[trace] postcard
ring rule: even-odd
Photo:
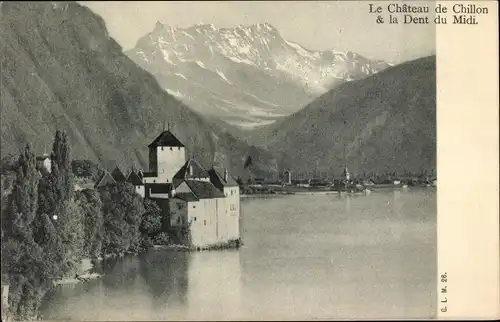
[[[35,320],[59,321],[306,320],[500,319],[499,197],[498,3],[494,1],[331,1],[94,1],[0,2],[2,321]]]

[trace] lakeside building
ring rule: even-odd
[[[207,170],[192,158],[186,159],[186,147],[168,130],[162,132],[149,146],[149,171],[137,176],[142,180],[138,181],[131,172],[129,176],[131,181],[141,192],[144,188],[144,196],[156,200],[163,210],[169,214],[169,224],[170,228],[179,232],[189,228],[189,237],[186,242],[195,247],[205,247],[240,240],[240,193],[238,184],[230,175],[227,168],[213,167]]]
[[[142,172],[141,171],[137,171],[134,169],[132,169],[126,179],[126,181],[134,186],[136,192],[144,198],[145,196],[145,186],[143,182]]]
[[[350,180],[350,175],[349,171],[347,167],[347,164],[344,168],[343,175],[346,181],[349,182]]]
[[[188,239],[178,238],[182,242],[196,248],[202,248],[240,241],[240,191],[238,183],[229,173],[228,168],[212,166],[208,171],[193,158],[186,159],[186,147],[168,130],[162,132],[149,146],[149,172],[132,169],[126,177],[117,166],[112,173],[104,172],[94,185],[95,189],[119,182],[126,182],[131,184],[135,187],[135,191],[144,198],[154,199],[167,216],[167,227],[179,237],[188,227],[189,233]]]
[[[47,171],[49,174],[51,171],[51,157],[49,154],[45,153],[41,156],[37,156],[36,158],[37,168],[39,169],[43,169]]]
[[[283,180],[283,184],[287,185],[291,185],[292,183],[292,171],[290,170],[286,170],[284,173]]]

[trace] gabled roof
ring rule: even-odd
[[[101,176],[96,182],[95,186],[93,187],[97,188],[105,186],[111,184],[115,184],[116,182],[113,178],[108,172],[104,172]]]
[[[227,169],[228,168],[218,167],[212,167],[208,172],[210,176],[210,181],[218,188],[222,190],[225,187],[235,187],[239,186],[239,185],[229,173],[227,173],[227,180],[225,180],[225,176]]]
[[[134,185],[135,186],[139,185],[143,185],[143,183],[139,175],[133,170],[132,170],[128,176],[126,181]]]
[[[122,171],[120,170],[118,166],[116,166],[116,167],[111,174],[111,175],[116,182],[125,182],[126,180],[126,178]]]
[[[167,147],[185,147],[185,145],[180,142],[169,130],[162,132],[152,143],[148,145],[149,148],[154,147],[162,146]]]
[[[192,180],[186,180],[185,182],[194,194],[198,199],[224,198],[225,196],[222,192],[215,187],[212,183],[204,181]]]
[[[189,159],[179,171],[175,174],[173,178],[178,179],[184,179],[186,180],[198,178],[209,178],[209,174],[197,161],[193,159]]]
[[[184,192],[182,193],[177,193],[174,198],[180,199],[184,201],[190,202],[193,201],[197,201],[199,200],[194,194],[189,192],[185,193]]]

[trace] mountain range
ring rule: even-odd
[[[303,108],[282,106],[282,115],[274,123],[243,132],[221,121],[212,122],[210,112],[203,108],[191,108],[163,89],[164,84],[125,55],[120,45],[109,36],[103,19],[86,7],[73,2],[2,2],[0,9],[0,47],[1,155],[16,154],[25,143],[31,142],[38,153],[50,150],[55,130],[62,129],[69,133],[74,158],[97,161],[109,169],[115,165],[147,167],[147,146],[169,123],[172,130],[202,164],[227,166],[235,176],[265,176],[287,168],[296,171],[340,171],[345,163],[354,172],[418,171],[434,169],[436,164],[436,81],[434,56],[387,67],[353,70],[348,73],[334,73],[311,85],[298,85],[302,79],[276,67],[273,62],[277,55],[273,54],[264,59],[236,53],[214,55],[213,60],[199,61],[201,54],[192,57],[195,63],[189,63],[186,56],[169,56],[173,66],[192,66],[179,71],[187,80],[196,78],[201,84],[198,92],[209,100],[212,87],[225,100],[236,100],[236,92],[245,90],[257,97],[257,91],[275,93],[278,99],[298,100],[293,95],[301,92],[317,94]],[[189,35],[196,31],[219,34],[252,29],[261,33],[278,34],[268,23],[222,31],[210,25],[194,26]],[[278,77],[260,74],[267,59],[267,68],[273,69],[289,82],[275,83]],[[218,89],[223,77],[212,71],[215,67],[234,85],[239,78],[241,85]],[[238,78],[224,67],[226,63],[239,66],[232,72],[247,76]],[[323,94],[318,94],[333,84],[324,79],[341,81]],[[282,46],[272,46],[269,40],[270,53],[277,53]],[[171,29],[167,26],[157,26],[159,35]],[[250,155],[253,164],[245,171],[244,164]],[[230,114],[242,120],[247,116],[234,111]],[[186,93],[199,93],[187,83]],[[137,44],[148,44],[152,41],[142,38]],[[200,50],[210,50],[209,46],[199,46]],[[197,75],[197,67],[207,73]],[[263,124],[261,117],[253,123]],[[165,61],[163,53],[157,60]],[[277,113],[278,109],[272,107],[270,111]],[[173,35],[180,37],[178,29]],[[259,44],[263,38],[255,38]]]
[[[162,87],[195,110],[210,117],[217,118],[234,125],[245,127],[251,127],[271,123],[278,119],[297,111],[314,99],[337,85],[349,81],[361,79],[389,67],[388,63],[381,61],[373,61],[353,52],[341,52],[333,50],[317,51],[309,50],[298,44],[284,39],[275,27],[267,23],[262,23],[246,26],[241,25],[233,28],[217,28],[212,24],[200,24],[185,28],[179,28],[158,21],[153,31],[138,39],[135,47],[125,52],[129,57],[156,77]]]
[[[1,155],[16,154],[23,145],[30,142],[39,154],[50,150],[56,129],[65,130],[69,135],[74,158],[97,161],[109,168],[117,164],[123,168],[135,165],[146,169],[148,153],[147,146],[163,129],[169,123],[172,130],[202,164],[208,166],[214,164],[229,167],[235,176],[242,173],[245,160],[250,156],[254,160],[251,171],[258,176],[277,171],[276,161],[272,155],[262,149],[253,147],[221,130],[203,116],[193,111],[163,89],[152,75],[142,69],[123,53],[121,46],[109,36],[103,19],[86,7],[73,2],[2,2],[0,10],[1,117]]]

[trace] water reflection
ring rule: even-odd
[[[347,195],[346,197],[345,195],[345,209],[347,213],[350,213],[351,211],[351,196]]]
[[[131,256],[127,256],[122,258],[116,259],[111,259],[101,262],[96,268],[96,270],[101,270],[104,276],[102,283],[105,288],[114,289],[128,289],[134,286],[137,282],[139,263],[140,262],[137,257]]]
[[[190,263],[187,276],[189,280],[188,297],[189,314],[187,319],[223,319],[236,318],[241,312],[241,276],[240,251],[223,251],[221,252],[209,252],[193,253],[190,258]]]
[[[186,302],[187,296],[188,284],[189,254],[185,252],[178,252],[155,251],[139,255],[139,268],[140,274],[152,298],[153,307],[157,308],[165,306],[168,303],[176,302],[182,304]]]
[[[434,316],[437,301],[436,286],[436,194],[422,190],[375,192],[368,196],[297,196],[260,200],[247,200],[242,202],[243,247],[237,251],[219,251],[194,253],[155,251],[103,263],[98,269],[105,274],[102,279],[82,284],[60,287],[49,297],[43,313],[45,319],[58,320],[239,320],[257,319],[270,320],[324,318],[328,319],[427,318]]]

